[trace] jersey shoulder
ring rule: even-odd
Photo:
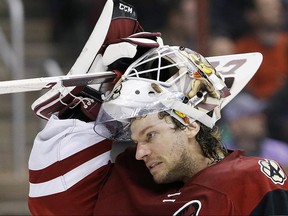
[[[245,190],[254,188],[254,191],[258,186],[263,192],[266,190],[271,190],[275,189],[280,188],[288,189],[287,175],[284,170],[278,162],[274,160],[264,158],[256,157],[247,157],[243,155],[243,152],[239,151],[234,151],[222,161],[202,171],[195,179],[198,182],[204,186],[212,188],[215,190],[223,191],[228,193],[239,190],[239,193],[245,186]],[[260,184],[268,186],[264,189]]]

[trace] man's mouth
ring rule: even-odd
[[[147,163],[146,165],[147,167],[150,171],[154,169],[160,165],[161,164],[163,163],[161,162],[150,162],[152,163]]]

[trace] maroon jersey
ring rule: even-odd
[[[46,215],[50,214],[61,215],[263,215],[288,214],[288,189],[287,176],[279,164],[272,160],[253,157],[244,157],[241,151],[234,151],[221,161],[201,171],[184,184],[180,181],[169,184],[156,184],[144,163],[135,159],[135,148],[131,147],[119,155],[114,163],[110,162],[111,143],[97,136],[93,130],[93,124],[70,119],[60,121],[55,118],[49,121],[45,129],[36,137],[29,161],[30,175],[30,184],[29,205],[32,215]]]
[[[243,156],[241,151],[235,151],[219,163],[205,169],[200,172],[184,184],[179,182],[171,184],[161,185],[154,183],[152,177],[143,162],[134,160],[135,149],[129,149],[118,157],[115,164],[111,170],[109,178],[100,192],[99,200],[97,201],[94,214],[123,215],[195,215],[243,215],[256,214],[260,215],[269,214],[287,214],[288,208],[287,197],[288,199],[288,190],[287,177],[280,166],[274,161],[265,159]]]

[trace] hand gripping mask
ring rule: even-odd
[[[120,80],[109,94],[104,97],[104,101],[98,115],[94,129],[100,135],[106,138],[125,141],[130,140],[130,123],[132,119],[154,113],[165,111],[184,125],[188,125],[196,120],[211,128],[215,125],[216,121],[221,118],[220,111],[247,83],[257,70],[262,60],[262,55],[258,53],[253,53],[254,58],[256,55],[258,62],[244,77],[243,70],[247,70],[247,56],[237,55],[225,56],[218,58],[212,57],[213,63],[219,66],[224,62],[222,69],[226,67],[226,72],[217,72],[215,68],[202,56],[198,53],[186,48],[175,46],[162,46],[149,51],[130,65]],[[243,74],[238,74],[240,66]],[[234,61],[238,60],[242,58],[244,61]]]

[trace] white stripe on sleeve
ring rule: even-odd
[[[29,159],[29,170],[40,170],[45,168],[58,161],[60,161],[70,156],[102,141],[104,138],[95,133],[93,129],[94,123],[88,123],[80,121],[76,119],[71,119],[59,120],[56,116],[52,116],[49,120],[45,128],[36,136],[31,153]]]
[[[110,160],[110,152],[106,152],[90,160],[83,164],[68,172],[64,175],[51,180],[46,182],[34,184],[30,183],[29,197],[40,197],[54,194],[59,193],[65,191],[73,186],[90,174],[101,167],[107,165],[107,164]]]

